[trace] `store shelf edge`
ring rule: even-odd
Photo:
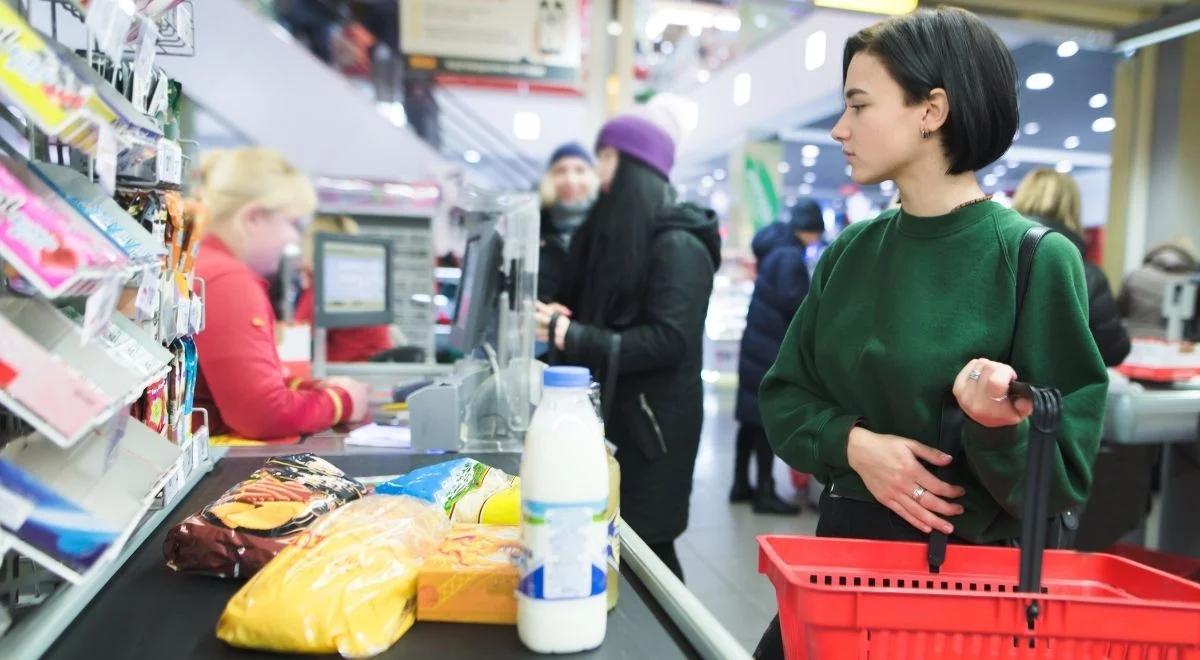
[[[0,637],[0,657],[9,660],[33,660],[42,656],[116,573],[153,533],[184,499],[186,494],[208,473],[225,452],[224,448],[211,447],[209,464],[195,468],[173,501],[151,514],[125,545],[121,554],[86,582],[76,585],[64,585],[59,592],[37,607],[35,611]]]

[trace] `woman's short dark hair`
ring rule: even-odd
[[[973,13],[958,8],[938,8],[897,16],[862,30],[846,41],[843,59],[843,82],[854,54],[865,52],[877,56],[904,91],[909,105],[925,100],[934,88],[943,88],[948,96],[950,114],[940,132],[951,175],[980,170],[1001,157],[1011,145],[1018,126],[1017,73],[1011,54],[999,36]]]

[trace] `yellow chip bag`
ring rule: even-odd
[[[317,520],[294,544],[285,548],[237,592],[227,605],[217,625],[217,637],[235,647],[288,653],[339,654],[347,658],[365,658],[387,651],[411,626],[415,618],[418,571],[425,557],[437,550],[451,527],[441,508],[410,497],[371,496],[350,503]]]

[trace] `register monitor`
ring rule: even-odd
[[[389,325],[394,322],[392,287],[392,240],[384,238],[328,233],[321,233],[314,236],[314,325],[323,328],[338,328]]]
[[[503,240],[498,233],[494,222],[480,222],[471,231],[467,240],[450,337],[450,345],[463,353],[470,353],[484,344],[496,326],[499,294],[501,289]]]

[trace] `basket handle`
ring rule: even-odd
[[[1047,536],[1050,482],[1053,459],[1060,424],[1062,401],[1058,389],[1038,387],[1015,381],[1009,387],[1009,399],[1025,398],[1033,403],[1028,433],[1025,496],[1022,508],[1019,591],[1026,593],[1040,594],[1043,555],[1047,542]],[[1027,609],[1027,621],[1031,630],[1040,612],[1037,601],[1032,601]]]

